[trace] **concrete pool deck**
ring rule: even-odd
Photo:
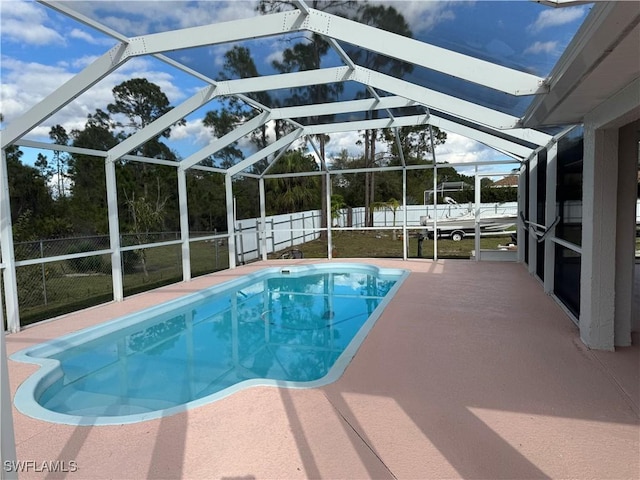
[[[412,270],[339,380],[323,388],[295,390],[266,387],[250,388],[213,403],[169,417],[130,425],[77,427],[38,421],[13,410],[18,459],[42,467],[43,462],[76,462],[78,471],[62,474],[39,472],[33,466],[19,478],[243,478],[484,478],[488,479],[515,478],[640,478],[640,350],[637,336],[633,346],[613,352],[591,351],[580,342],[577,328],[522,265],[505,262],[365,260],[339,259]],[[6,336],[7,353],[210,286],[267,266],[317,262],[308,259],[260,262],[163,288],[65,316]],[[38,367],[9,360],[9,373],[12,392]]]

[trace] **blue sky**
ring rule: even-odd
[[[388,2],[404,15],[415,37],[443,47],[452,49],[545,77],[588,12],[588,5],[553,10],[532,2],[422,2]],[[115,44],[114,40],[45,6],[30,1],[0,0],[0,72],[2,79],[0,88],[1,110],[7,123],[19,116]],[[87,16],[101,19],[104,23],[128,36],[254,16],[254,2],[234,1],[173,2],[169,1],[85,2],[66,2]],[[160,86],[175,106],[205,85],[201,81],[150,57],[131,60],[33,131],[28,137],[47,141],[50,126],[60,123],[68,130],[83,127],[87,114],[105,106],[113,100],[111,88],[129,78],[144,77]],[[448,142],[437,150],[438,161],[462,162],[506,159],[503,155],[472,141],[451,133]],[[211,105],[189,117],[186,126],[176,128],[169,143],[183,158],[205,145],[213,137],[202,125],[202,117]],[[194,68],[213,75],[222,64],[224,52],[231,46],[223,45],[192,51],[175,52],[175,58],[189,61]],[[280,59],[282,51],[291,44],[281,40],[268,38],[247,43],[256,57],[260,74],[272,74],[271,61]],[[336,152],[344,148],[357,155],[357,132],[332,135],[329,150]],[[33,152],[25,152],[27,157],[34,156]]]

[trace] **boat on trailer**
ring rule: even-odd
[[[437,219],[436,224],[437,236],[451,239],[455,241],[460,241],[466,236],[475,236],[476,218],[475,213],[470,211],[461,215],[453,217],[441,217]],[[503,214],[499,215],[484,215],[479,218],[480,234],[492,234],[511,233],[507,230],[517,224],[517,216],[514,214]],[[425,233],[428,238],[433,238],[434,228],[434,220],[429,216],[420,216],[420,224],[425,227]]]

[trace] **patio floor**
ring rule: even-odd
[[[130,425],[75,427],[34,420],[13,410],[19,460],[77,462],[78,472],[67,474],[69,478],[207,478],[410,478],[414,479],[465,478],[501,479],[563,478],[640,479],[640,350],[636,336],[633,347],[619,349],[614,353],[588,350],[579,340],[577,328],[522,265],[499,262],[366,260],[360,262],[411,269],[412,273],[385,310],[339,381],[322,388],[293,390],[265,387],[247,389],[208,405],[169,417]],[[128,298],[125,302],[100,306],[6,336],[8,354],[28,346],[220,282],[267,265],[310,263],[306,260],[261,262]],[[12,391],[37,367],[9,361]],[[57,478],[56,474],[32,471],[21,473],[20,478]]]

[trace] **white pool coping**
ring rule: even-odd
[[[14,400],[15,407],[22,413],[30,417],[49,422],[70,425],[119,425],[130,424],[169,416],[212,403],[246,389],[258,386],[298,389],[317,388],[334,382],[340,378],[389,302],[409,275],[409,270],[380,267],[374,265],[349,263],[314,264],[268,267],[161,304],[74,332],[46,342],[20,350],[10,356],[11,360],[39,365],[40,369],[28,377],[17,390]],[[37,400],[46,389],[63,375],[58,359],[43,358],[137,324],[150,318],[190,304],[216,293],[222,293],[228,289],[251,283],[270,274],[286,272],[295,275],[335,271],[346,269],[355,272],[399,276],[396,282],[357,332],[326,375],[317,380],[301,382],[266,379],[249,379],[233,385],[211,395],[169,408],[136,414],[113,416],[84,416],[64,414],[49,410],[40,405]]]

